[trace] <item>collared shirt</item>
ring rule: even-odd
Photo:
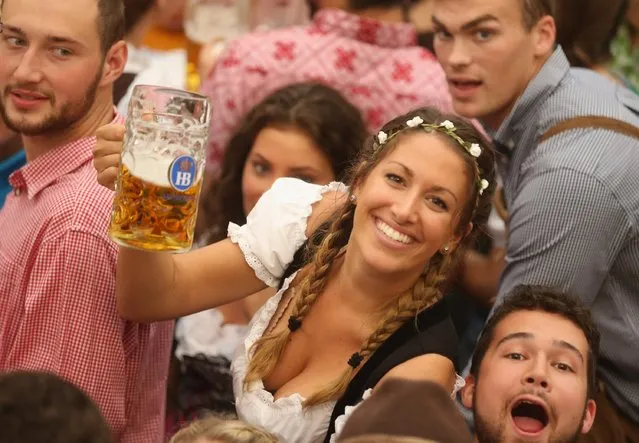
[[[119,443],[158,443],[162,441],[166,386],[173,323],[140,324],[123,321],[116,312],[115,287],[117,248],[107,234],[113,197],[113,193],[97,184],[91,160],[96,137],[86,137],[48,151],[11,175],[10,182],[14,189],[0,213],[0,372],[15,370],[32,370],[49,371],[69,380],[87,392],[100,407]]]
[[[359,109],[371,132],[375,131],[392,118],[422,106],[436,107],[445,112],[452,112],[452,104],[443,70],[433,55],[427,50],[416,45],[416,34],[413,26],[405,23],[388,24],[350,14],[340,10],[320,10],[309,25],[248,34],[232,42],[217,62],[209,78],[203,83],[202,92],[210,97],[214,114],[211,125],[208,161],[208,168],[218,169],[227,142],[245,114],[269,94],[281,87],[295,83],[310,81],[319,81],[338,90]]]
[[[496,143],[510,148],[510,159],[502,164],[505,196],[510,216],[506,267],[501,280],[498,302],[518,284],[538,284],[561,288],[580,298],[591,309],[601,334],[600,376],[606,384],[609,395],[620,410],[635,422],[639,423],[639,222],[639,140],[610,130],[591,128],[566,131],[539,144],[540,137],[553,126],[564,120],[579,116],[592,115],[614,118],[639,126],[639,98],[601,76],[588,72],[571,70],[562,49],[558,48],[527,88],[494,136]]]
[[[9,176],[16,170],[23,166],[26,162],[26,157],[23,150],[19,150],[4,160],[0,161],[0,209],[3,206],[6,196],[12,189],[9,183]],[[21,144],[21,140],[19,136],[15,136],[4,142],[3,143],[19,146]]]

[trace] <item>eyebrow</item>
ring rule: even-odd
[[[26,34],[23,30],[18,27],[13,26],[5,23],[0,24],[3,25],[1,26],[2,32],[7,31],[9,31],[18,34],[22,36],[25,36]]]
[[[414,176],[414,172],[409,168],[405,165],[399,162],[390,160],[389,163],[393,163],[401,167],[407,175],[411,178],[415,177]]]
[[[298,173],[311,173],[316,174],[320,171],[310,166],[305,166],[303,167],[297,167],[291,168],[291,172]]]
[[[497,348],[506,342],[519,339],[528,340],[534,339],[534,334],[525,332],[518,332],[509,334],[504,337],[497,343],[496,348]],[[585,360],[581,352],[573,345],[563,340],[553,340],[553,347],[556,347],[571,351],[572,352],[577,355],[582,362],[582,364]]]
[[[499,22],[498,18],[491,14],[485,14],[472,20],[468,22],[461,26],[461,30],[466,31],[475,27],[484,22],[489,21],[495,21]],[[449,32],[445,25],[435,16],[433,14],[432,19],[433,23],[438,27],[447,32]]]
[[[584,362],[584,358],[581,352],[573,345],[563,340],[553,340],[553,346],[568,350],[576,354],[582,362],[583,363]]]
[[[435,192],[443,192],[447,193],[457,202],[457,198],[453,192],[446,188],[441,186],[432,186],[431,189]],[[405,165],[397,161],[392,160],[388,163],[393,163],[403,168],[404,172],[411,178],[414,178],[414,172],[409,168]]]
[[[84,46],[79,42],[73,39],[66,37],[47,35],[46,38],[49,41],[58,44],[68,44],[73,45]],[[15,26],[9,25],[2,23],[2,29],[3,33],[6,30],[19,35],[22,37],[26,37],[26,32],[20,28]]]

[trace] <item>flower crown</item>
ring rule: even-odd
[[[465,142],[460,136],[455,133],[456,129],[453,123],[448,120],[438,124],[426,124],[421,117],[416,116],[406,122],[406,127],[402,127],[389,134],[383,131],[379,132],[376,137],[378,144],[377,150],[379,149],[400,132],[407,128],[415,128],[420,127],[429,133],[434,130],[446,134],[455,140],[475,159],[481,155],[482,150],[479,144]],[[479,177],[477,183],[480,196],[489,186],[489,182],[485,179]]]

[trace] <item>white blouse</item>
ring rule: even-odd
[[[320,200],[326,191],[347,191],[347,187],[340,183],[332,183],[326,186],[313,185],[297,179],[281,178],[260,199],[247,218],[247,223],[241,227],[229,223],[229,238],[240,246],[248,263],[263,282],[272,287],[277,287],[286,268],[292,261],[295,253],[307,239],[305,232],[312,204]],[[304,398],[297,394],[275,400],[272,394],[265,389],[262,381],[253,381],[245,391],[244,384],[251,347],[262,336],[277,308],[282,296],[295,276],[291,275],[284,283],[282,287],[255,315],[249,326],[248,335],[238,350],[232,365],[233,380],[237,414],[241,420],[260,427],[274,434],[286,443],[309,443],[322,442],[326,434],[335,402],[328,402],[303,409]]]

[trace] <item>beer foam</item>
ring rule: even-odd
[[[169,171],[173,158],[156,155],[138,155],[134,156],[130,154],[124,154],[122,157],[122,162],[132,175],[145,182],[161,187],[170,188],[169,175]]]

